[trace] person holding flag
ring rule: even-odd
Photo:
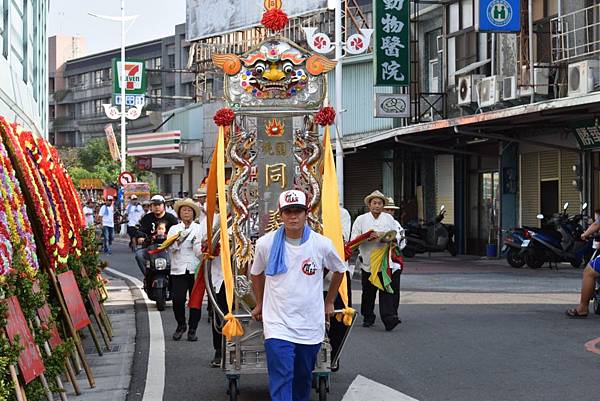
[[[361,312],[363,319],[363,327],[371,327],[375,322],[374,310],[376,297],[379,292],[379,303],[380,317],[384,324],[386,331],[392,331],[400,322],[397,312],[394,289],[399,287],[399,273],[387,271],[394,264],[389,262],[390,256],[395,249],[390,249],[389,244],[381,241],[386,233],[395,232],[395,236],[392,240],[398,240],[397,226],[393,216],[382,212],[388,201],[384,194],[377,190],[365,197],[364,202],[370,211],[357,217],[352,228],[351,240],[355,240],[362,236],[367,236],[367,240],[360,243],[359,247],[359,255],[357,263],[361,267],[362,285]]]
[[[346,267],[333,245],[331,240],[311,230],[306,223],[308,214],[306,194],[297,190],[287,190],[279,195],[279,210],[283,224],[278,230],[268,233],[257,240],[255,256],[251,271],[253,289],[257,304],[252,313],[253,318],[263,322],[270,394],[273,401],[308,401],[310,397],[313,370],[320,347],[325,337],[325,317],[329,318],[334,313],[334,302],[345,273]],[[333,273],[327,296],[323,300],[323,274],[325,268]]]

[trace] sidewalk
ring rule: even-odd
[[[107,286],[109,297],[104,305],[113,325],[113,336],[109,351],[101,340],[103,356],[99,356],[87,329],[84,331],[86,335],[83,342],[86,358],[95,378],[96,387],[91,389],[84,371],[80,372],[77,377],[82,394],[77,397],[67,380],[65,384],[69,398],[88,401],[125,401],[131,380],[132,366],[135,348],[136,326],[134,306],[134,299],[129,287],[124,280],[105,275],[109,282]],[[93,327],[100,338],[97,326]]]

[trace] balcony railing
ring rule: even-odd
[[[552,19],[551,24],[552,54],[552,61],[555,63],[567,62],[582,58],[588,58],[588,56],[600,53],[600,4],[596,4]]]

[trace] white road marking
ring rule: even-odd
[[[379,383],[369,379],[361,375],[357,375],[342,399],[342,401],[363,401],[367,400],[374,401],[418,401],[418,400],[398,391]]]
[[[141,401],[154,401],[163,399],[165,375],[165,342],[161,316],[160,312],[155,307],[147,308],[148,313],[149,331],[150,341],[144,395]],[[147,296],[143,288],[143,283],[138,279],[134,277],[120,272],[111,268],[105,268],[110,273],[130,281],[139,288],[144,298],[146,305],[155,304]]]
[[[409,291],[401,291],[400,299],[402,305],[491,305],[514,304],[550,304],[563,305],[576,304],[579,298],[579,293],[499,293],[435,292]],[[353,290],[353,300],[360,300],[362,292],[361,290]]]

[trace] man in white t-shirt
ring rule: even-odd
[[[334,312],[334,302],[346,268],[329,239],[311,230],[306,224],[307,215],[306,196],[302,191],[291,190],[282,192],[279,198],[279,210],[283,224],[277,231],[266,234],[257,241],[254,262],[250,272],[257,304],[252,314],[255,319],[264,321],[264,332],[270,394],[273,401],[308,401],[310,397],[313,370],[320,347],[325,337],[325,320]],[[327,296],[323,300],[323,268],[333,272],[331,283]]]
[[[112,243],[114,236],[114,213],[113,196],[108,195],[106,199],[105,204],[101,207],[99,211],[99,215],[102,221],[103,239],[103,252],[106,254],[112,254]]]
[[[92,199],[88,198],[86,202],[86,204],[83,208],[83,212],[85,217],[86,225],[87,227],[91,227],[94,226],[94,203]]]
[[[130,238],[130,247],[135,253],[135,234],[137,230],[136,226],[138,226],[141,219],[145,214],[143,207],[139,203],[137,195],[132,194],[130,198],[130,202],[125,211],[128,220],[127,225],[127,232]]]
[[[386,330],[390,331],[400,323],[395,306],[394,294],[379,290],[369,279],[371,275],[371,255],[374,250],[385,245],[378,240],[382,234],[397,229],[396,223],[392,216],[382,211],[387,202],[387,196],[377,190],[365,197],[364,202],[370,211],[357,217],[353,225],[351,239],[353,240],[359,236],[372,230],[373,232],[368,240],[359,245],[359,256],[357,264],[361,267],[362,294],[361,299],[361,314],[363,318],[363,327],[371,327],[375,321],[374,307],[377,294],[379,294],[379,303],[380,317],[384,324]]]

